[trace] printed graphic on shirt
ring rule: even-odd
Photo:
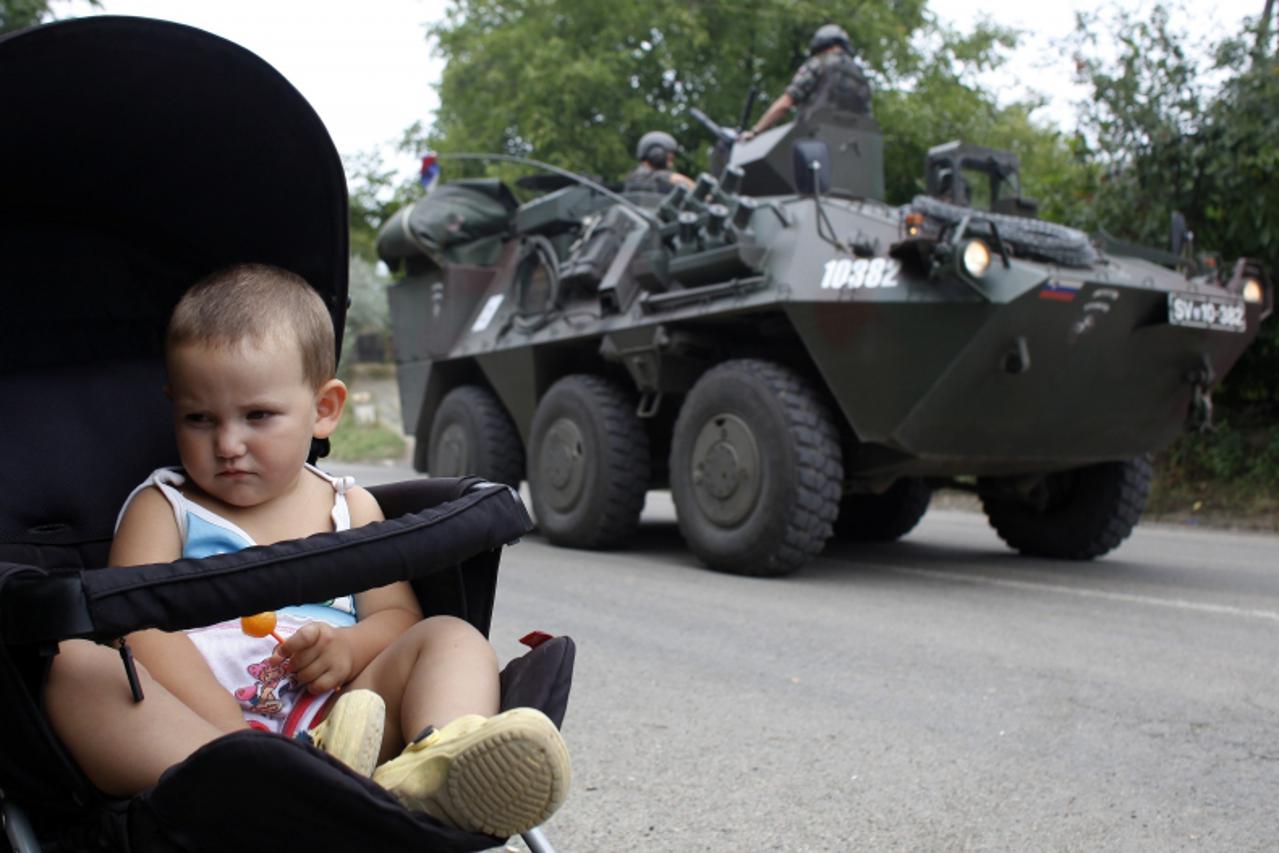
[[[255,663],[249,664],[246,671],[254,680],[252,684],[238,688],[233,692],[243,710],[271,718],[284,717],[286,695],[297,691],[299,686],[290,673],[286,671],[282,663],[274,664],[267,658]]]

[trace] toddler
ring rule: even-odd
[[[45,701],[53,727],[93,782],[108,795],[129,796],[154,785],[163,771],[214,738],[247,727],[302,737],[387,788],[407,807],[420,810],[456,828],[507,837],[544,822],[564,800],[571,779],[567,751],[554,724],[536,709],[520,708],[498,714],[499,683],[496,656],[484,636],[463,620],[442,616],[424,619],[410,585],[402,581],[328,602],[288,608],[276,614],[281,642],[246,635],[237,620],[186,632],[139,631],[129,637],[147,699],[133,702],[115,651],[86,641],[63,641],[52,666]],[[121,512],[110,554],[110,565],[138,565],[205,556],[383,521],[375,498],[348,479],[331,477],[306,462],[313,439],[328,438],[338,424],[348,392],[337,378],[333,324],[322,299],[300,276],[266,265],[240,265],[205,278],[186,293],[172,315],[165,344],[170,396],[181,467],[156,471],[132,493]]]

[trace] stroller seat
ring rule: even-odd
[[[347,303],[347,222],[345,176],[325,129],[300,95],[263,61],[227,41],[177,24],[105,16],[47,25],[0,38],[0,111],[10,118],[0,151],[14,167],[0,174],[0,284],[9,300],[0,324],[0,471],[0,687],[0,796],[7,838],[14,849],[145,851],[259,849],[283,834],[300,849],[478,850],[503,840],[456,830],[401,807],[390,794],[317,750],[282,737],[246,731],[219,738],[167,771],[155,787],[132,799],[111,799],[95,789],[51,732],[41,701],[45,679],[60,641],[78,637],[107,642],[144,627],[179,630],[407,579],[428,615],[455,614],[488,634],[502,549],[532,528],[525,508],[511,489],[468,478],[421,480],[371,488],[388,521],[203,559],[103,570],[118,510],[131,489],[154,469],[177,461],[164,385],[162,341],[168,314],[186,287],[214,269],[245,260],[275,264],[302,274],[326,298],[340,341]],[[556,637],[510,663],[502,674],[502,707],[533,706],[562,722],[575,652],[570,638]],[[549,849],[536,833],[529,846]]]

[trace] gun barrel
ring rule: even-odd
[[[746,101],[738,125],[739,132],[747,128],[750,117],[753,110],[754,104],[760,93],[759,88],[752,85],[748,91]]]

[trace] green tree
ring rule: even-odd
[[[349,307],[347,313],[340,360],[344,374],[349,372],[355,363],[355,351],[358,337],[363,334],[376,334],[384,341],[389,339],[390,321],[385,279],[377,273],[375,262],[354,254],[349,263]]]
[[[1002,108],[974,82],[979,71],[996,66],[1016,42],[1016,32],[981,21],[968,36],[940,26],[921,0],[878,4],[773,0],[689,2],[662,0],[644,4],[613,4],[597,0],[455,0],[443,21],[430,30],[430,39],[447,62],[439,88],[441,107],[430,135],[411,139],[409,148],[444,152],[479,151],[527,156],[613,180],[633,167],[633,144],[644,131],[660,128],[673,133],[688,149],[678,166],[694,175],[705,167],[709,135],[687,112],[696,106],[723,124],[737,125],[750,86],[761,89],[754,116],[783,89],[805,56],[812,33],[824,22],[842,22],[850,32],[854,51],[875,84],[874,110],[886,134],[886,183],[890,200],[905,201],[921,190],[922,161],[929,146],[954,138],[1013,147],[1026,162],[1027,190],[1041,193],[1051,214],[1071,213],[1077,205],[1068,177],[1077,167],[1069,144],[1056,132],[1031,121],[1032,103]],[[450,176],[466,171],[452,163]]]
[[[1060,131],[1032,119],[1039,102],[1024,102],[1001,106],[976,81],[981,72],[999,67],[1005,54],[1016,47],[1018,32],[988,23],[979,23],[968,36],[934,25],[928,45],[908,72],[903,71],[896,85],[876,93],[875,112],[885,134],[885,175],[888,200],[902,204],[923,190],[923,162],[929,147],[955,139],[1011,150],[1019,156],[1022,166],[1023,194],[1039,201],[1043,215],[1052,220],[1074,222],[1082,215],[1083,199],[1075,188],[1085,179],[1089,168],[1077,157],[1069,141]]]
[[[11,32],[38,24],[50,19],[56,0],[0,0],[0,34]],[[91,6],[101,8],[99,0],[89,0]]]
[[[856,54],[880,78],[918,64],[909,36],[926,24],[923,0],[902,0],[889,4],[768,0],[697,2],[663,0],[642,4],[617,4],[596,0],[455,0],[444,21],[429,32],[439,53],[447,60],[440,87],[441,107],[428,144],[443,152],[470,150],[532,156],[565,167],[612,178],[633,166],[633,144],[643,132],[662,127],[684,141],[690,153],[682,167],[694,173],[702,167],[709,136],[688,114],[694,105],[724,124],[736,125],[748,87],[759,84],[767,97],[778,94],[802,59],[814,29],[830,20],[848,22]]]
[[[1080,78],[1092,91],[1092,98],[1083,105],[1079,120],[1089,142],[1087,154],[1100,168],[1093,189],[1090,226],[1104,226],[1119,236],[1152,245],[1167,245],[1171,212],[1177,208],[1200,209],[1202,189],[1196,165],[1199,143],[1197,136],[1205,117],[1204,73],[1194,53],[1188,50],[1183,36],[1173,29],[1173,14],[1167,5],[1159,4],[1148,17],[1117,10],[1107,27],[1097,14],[1079,14],[1076,26],[1076,62]],[[1098,55],[1103,46],[1120,48],[1115,58]]]
[[[0,34],[9,32],[28,27],[41,22],[49,12],[49,0],[0,0]]]
[[[1204,209],[1191,221],[1202,236],[1203,245],[1219,249],[1226,258],[1249,257],[1263,261],[1274,283],[1279,286],[1279,188],[1272,177],[1279,171],[1279,62],[1272,51],[1263,50],[1267,31],[1264,17],[1255,30],[1240,38],[1225,41],[1218,47],[1216,66],[1232,72],[1207,111],[1198,166],[1202,174]],[[1279,410],[1279,315],[1272,315],[1232,375],[1222,401],[1236,408],[1251,408],[1257,416],[1273,417]],[[1257,48],[1249,48],[1250,36],[1255,33]]]
[[[1088,157],[1096,164],[1092,185],[1082,185],[1091,202],[1085,209],[1089,227],[1103,227],[1120,237],[1154,245],[1167,245],[1172,212],[1182,211],[1200,249],[1212,249],[1228,259],[1250,256],[1263,262],[1273,278],[1279,270],[1279,187],[1270,179],[1279,163],[1279,112],[1279,71],[1265,20],[1251,22],[1244,32],[1222,39],[1209,52],[1197,51],[1172,22],[1186,17],[1161,4],[1146,19],[1120,11],[1103,27],[1095,16],[1079,17],[1076,40],[1079,75],[1093,93],[1081,116]],[[1261,418],[1279,411],[1279,318],[1271,317],[1228,379],[1217,400],[1236,413]],[[1098,56],[1099,44],[1117,44],[1120,49],[1115,57]]]
[[[416,185],[400,186],[395,179],[395,170],[386,168],[380,154],[373,152],[361,152],[342,158],[348,185],[348,209],[350,228],[350,250],[352,255],[371,263],[377,263],[376,238],[380,227],[398,209],[416,197]]]

